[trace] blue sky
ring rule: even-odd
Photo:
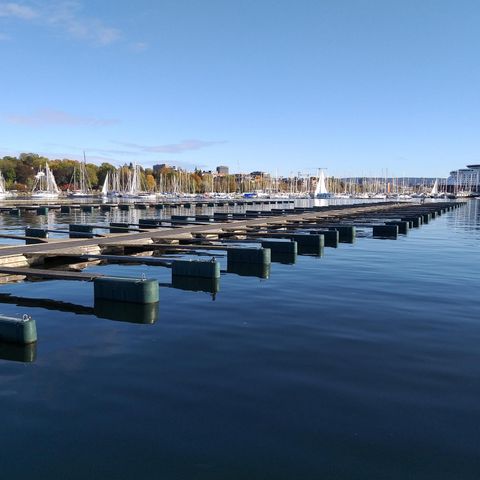
[[[119,164],[136,160],[144,165],[167,163],[188,167],[213,168],[221,163],[236,171],[262,170],[282,174],[326,167],[328,175],[379,175],[383,172],[400,176],[446,176],[450,170],[480,161],[480,27],[480,2],[467,0],[391,0],[194,0],[0,1],[0,156],[29,150],[55,158],[80,158],[84,149],[90,161]]]

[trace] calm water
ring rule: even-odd
[[[444,216],[396,241],[360,238],[352,245],[343,244],[337,249],[326,249],[324,258],[299,256],[294,265],[273,264],[268,278],[223,274],[217,295],[162,287],[157,321],[153,324],[139,324],[103,319],[92,314],[92,284],[55,281],[0,286],[0,292],[22,297],[51,299],[78,305],[64,305],[63,311],[6,304],[0,305],[2,314],[30,313],[37,321],[39,340],[34,363],[0,360],[0,404],[2,415],[0,434],[0,463],[2,478],[123,479],[476,479],[480,478],[480,336],[479,281],[480,201],[471,201],[468,206]],[[159,266],[90,266],[103,273],[155,277],[163,283],[170,282],[170,271]],[[0,356],[11,359],[20,353],[0,348]],[[155,318],[156,312],[139,312],[138,317]],[[16,220],[3,217],[13,230]]]

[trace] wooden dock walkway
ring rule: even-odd
[[[43,243],[27,245],[20,245],[0,246],[0,259],[5,256],[38,253],[51,253],[91,246],[104,246],[129,243],[142,242],[146,240],[153,240],[154,242],[191,237],[196,234],[205,234],[219,232],[226,230],[241,230],[250,227],[271,226],[275,225],[280,226],[288,222],[322,220],[326,220],[349,216],[353,214],[372,213],[386,210],[391,211],[401,208],[405,208],[405,204],[391,203],[387,207],[383,204],[362,205],[358,206],[353,205],[349,208],[332,208],[326,211],[301,213],[295,212],[272,216],[229,221],[198,225],[186,225],[181,227],[157,229],[153,228],[146,232],[109,234],[102,237],[74,239],[49,239],[47,243]]]
[[[0,274],[4,274],[16,276],[21,275],[30,278],[37,278],[61,280],[91,281],[97,278],[103,277],[103,274],[68,271],[46,269],[42,269],[22,267],[0,267]]]
[[[70,256],[80,261],[101,260],[122,263],[142,262],[143,257],[126,256],[124,249],[129,247],[148,248],[150,244],[155,244],[155,251],[161,247],[167,250],[169,243],[175,242],[179,251],[205,248],[195,245],[198,238],[209,239],[219,239],[229,235],[245,237],[247,243],[256,237],[275,238],[274,230],[283,229],[283,238],[288,238],[285,234],[294,231],[314,230],[320,227],[326,229],[347,224],[358,225],[364,219],[368,222],[367,227],[377,224],[385,226],[394,219],[427,215],[452,205],[451,202],[423,204],[384,202],[380,203],[343,205],[326,207],[286,209],[281,211],[251,212],[249,218],[221,220],[203,223],[193,222],[180,226],[144,227],[135,232],[111,233],[91,238],[54,238],[34,244],[0,246],[0,274],[4,275],[66,280],[90,281],[103,275],[41,268],[32,268],[32,258],[64,257],[67,264]],[[152,265],[169,266],[167,259],[149,257],[143,261]],[[211,250],[231,250],[223,246],[218,245]],[[116,255],[119,248],[123,253]],[[180,240],[182,245],[177,245]]]

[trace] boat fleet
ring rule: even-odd
[[[142,184],[142,177],[140,167],[139,165],[135,164],[133,170],[127,172],[127,178],[123,182],[119,170],[115,171],[111,175],[108,171],[101,190],[101,196],[107,198],[141,199],[146,200],[155,199],[158,195],[152,192],[148,192],[146,186]]]
[[[220,199],[251,198],[347,199],[396,200],[421,199],[431,198],[436,199],[454,198],[471,195],[462,195],[462,192],[448,193],[444,190],[440,191],[438,179],[434,183],[430,191],[414,192],[407,192],[405,187],[396,189],[394,193],[390,193],[386,180],[382,188],[378,185],[372,189],[367,183],[362,192],[348,193],[348,183],[344,181],[344,192],[330,192],[327,186],[327,179],[323,169],[318,169],[316,183],[303,183],[301,192],[296,187],[292,189],[293,181],[290,185],[290,191],[282,192],[277,189],[260,189],[239,193],[214,192],[212,184],[212,192],[201,194],[180,192],[162,193],[148,191],[144,181],[140,166],[136,163],[131,170],[126,171],[119,169],[112,172],[107,172],[100,192],[95,192],[89,183],[85,157],[82,162],[75,166],[69,188],[66,192],[62,192],[56,183],[54,175],[47,162],[35,175],[33,188],[29,195],[35,199],[56,199],[63,195],[70,199],[99,197],[112,200],[116,199],[137,200],[153,200],[157,198],[213,198]],[[5,199],[15,194],[6,190],[4,176],[0,171],[0,199]],[[359,184],[355,184],[355,190]]]
[[[157,194],[149,192],[142,186],[141,173],[139,165],[135,165],[132,172],[127,172],[127,178],[125,182],[121,182],[119,170],[111,174],[107,172],[100,194],[101,197],[108,198],[142,199],[147,200],[156,198]],[[46,161],[45,167],[40,170],[35,176],[35,181],[31,194],[31,198],[41,199],[56,199],[62,194],[56,183],[54,176]],[[66,198],[89,198],[98,197],[99,195],[92,190],[88,177],[85,158],[74,170],[71,184],[72,188],[66,191]],[[5,188],[5,182],[3,177],[0,172],[0,198],[3,198],[7,195]],[[2,197],[2,188],[5,195]]]

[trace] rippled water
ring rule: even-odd
[[[2,314],[29,313],[36,319],[39,339],[34,363],[11,361],[19,353],[0,349],[0,404],[2,416],[0,459],[2,478],[127,479],[478,479],[480,475],[479,445],[480,403],[480,337],[479,280],[480,200],[467,205],[395,240],[360,238],[353,244],[342,244],[336,249],[326,249],[323,257],[299,256],[294,265],[272,264],[269,279],[224,273],[217,294],[162,287],[157,321],[149,325],[101,319],[87,309],[82,314],[9,304],[0,305]],[[0,286],[0,292],[23,297],[47,298],[92,308],[92,284],[52,281]],[[143,274],[169,283],[170,271],[159,267],[109,265],[89,268],[104,273],[136,275]]]

